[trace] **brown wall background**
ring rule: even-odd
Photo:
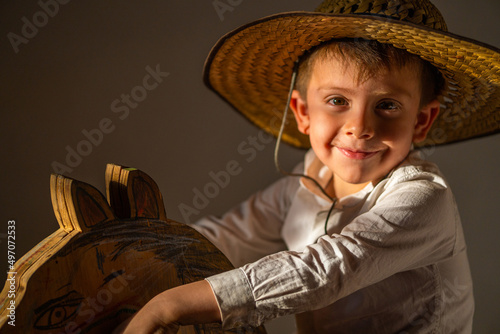
[[[63,1],[56,7],[55,0],[29,1],[5,1],[0,4],[0,153],[2,161],[0,177],[0,264],[2,281],[7,267],[7,221],[16,220],[16,255],[18,259],[40,241],[58,228],[50,203],[49,178],[54,162],[67,167],[65,175],[90,183],[104,191],[104,169],[107,162],[136,167],[147,172],[157,181],[164,196],[168,217],[186,222],[179,209],[182,204],[194,208],[194,192],[211,182],[210,172],[225,170],[229,161],[236,161],[242,170],[198,212],[187,217],[190,222],[208,213],[219,214],[279,177],[272,163],[273,143],[262,142],[251,150],[252,137],[257,137],[260,132],[204,87],[201,78],[203,62],[212,45],[225,33],[251,20],[282,11],[315,9],[316,2],[301,0],[285,0],[121,1]],[[500,135],[437,149],[428,158],[438,163],[453,187],[461,213],[468,243],[476,296],[475,333],[491,333],[500,329],[497,319],[500,306],[500,266],[496,255],[500,252],[498,206],[500,179],[498,171]],[[496,0],[434,0],[447,20],[450,31],[500,47],[498,17],[500,2]],[[141,85],[148,68],[157,68],[168,75],[126,114],[121,97]],[[300,160],[303,152],[283,147],[281,155],[282,164],[289,169]],[[84,147],[85,133],[100,127],[105,132],[95,145]],[[83,149],[87,155],[67,162],[68,147],[74,150]],[[9,40],[8,33],[30,36],[15,46]],[[226,4],[226,11],[217,13],[214,2]],[[284,331],[279,322],[269,327],[278,334]],[[237,149],[241,145],[248,150],[244,155]],[[39,24],[30,30],[26,22]]]

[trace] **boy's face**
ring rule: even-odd
[[[317,60],[313,66],[305,101],[297,91],[293,92],[291,106],[297,120],[299,130],[309,136],[312,147],[318,157],[333,172],[335,184],[344,183],[361,187],[370,182],[377,182],[405,159],[413,143],[424,139],[439,110],[439,102],[435,101],[420,109],[421,90],[419,77],[412,68],[392,69],[363,81],[358,80],[356,66],[334,59]]]

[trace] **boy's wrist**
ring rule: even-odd
[[[180,316],[180,312],[181,311],[177,310],[176,303],[166,292],[171,290],[168,290],[152,298],[140,311],[147,314],[147,316],[153,319],[157,320],[158,324],[178,324],[178,320]]]
[[[153,299],[159,298],[155,303],[157,305],[151,305],[154,309],[161,312],[159,315],[167,323],[177,323],[181,325],[187,325],[203,323],[220,322],[221,320],[219,308],[209,283],[204,280],[180,286],[162,293]]]

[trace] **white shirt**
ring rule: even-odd
[[[219,303],[224,329],[245,325],[257,326],[275,317],[298,313],[298,333],[471,333],[474,306],[472,284],[461,223],[452,193],[436,166],[420,159],[418,152],[412,152],[405,162],[376,185],[369,184],[359,192],[338,200],[328,221],[327,236],[324,232],[326,216],[332,202],[325,197],[305,178],[285,177],[264,190],[256,194],[221,218],[208,217],[197,222],[195,227],[221,250],[238,269],[207,278]],[[305,162],[295,170],[304,171],[324,185],[331,179],[331,172],[322,165],[311,150],[306,155]]]

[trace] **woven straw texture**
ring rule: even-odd
[[[498,132],[500,128],[500,53],[496,48],[446,32],[446,24],[435,7],[427,1],[396,0],[388,1],[337,1],[324,2],[318,9],[328,13],[292,12],[271,16],[246,25],[224,36],[213,49],[206,62],[204,77],[205,83],[238,111],[259,127],[277,136],[288,93],[294,62],[307,50],[333,38],[359,38],[376,40],[382,43],[388,43],[418,55],[436,66],[443,74],[447,82],[441,101],[442,105],[441,111],[426,140],[417,146],[432,146],[455,142]],[[310,144],[307,137],[298,132],[294,118],[290,113],[283,136],[284,141],[296,147],[308,148]]]

